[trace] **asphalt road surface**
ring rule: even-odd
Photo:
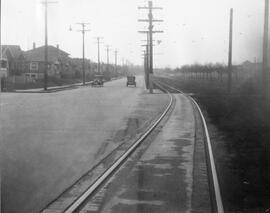
[[[122,128],[127,124],[125,119],[136,107],[138,99],[144,90],[143,77],[137,78],[137,88],[126,87],[126,80],[122,79],[106,83],[104,87],[100,88],[95,88],[87,87],[53,93],[44,93],[40,94],[36,93],[10,93],[0,94],[1,113],[0,117],[1,131],[1,141],[3,141],[3,149],[2,173],[3,177],[2,184],[3,211],[9,213],[27,213],[36,212],[47,203],[77,179],[105,154],[107,151],[100,152],[103,142],[111,138],[116,131]],[[105,150],[111,150],[117,144],[109,143]]]

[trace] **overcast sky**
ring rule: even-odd
[[[163,7],[162,11],[154,11],[154,18],[163,19],[163,23],[154,25],[156,30],[163,30],[164,34],[155,34],[154,38],[163,42],[155,47],[154,66],[159,67],[169,66],[174,67],[185,64],[215,62],[227,63],[229,16],[229,8],[234,7],[234,26],[233,63],[240,63],[246,60],[253,61],[255,57],[261,61],[263,26],[264,0],[155,0],[153,5]],[[142,64],[142,45],[146,35],[136,32],[145,28],[146,23],[138,23],[137,19],[147,17],[146,11],[137,9],[137,7],[147,5],[147,1],[143,0],[55,0],[58,2],[50,5],[48,10],[49,20],[49,45],[59,44],[61,49],[69,53],[73,57],[82,57],[82,39],[81,33],[76,31],[80,29],[76,22],[90,22],[89,28],[91,31],[86,34],[86,57],[97,61],[97,47],[95,37],[100,36],[104,37],[101,47],[101,60],[106,62],[106,53],[104,45],[108,44],[119,50],[119,62],[124,58],[136,64]],[[40,0],[2,0],[2,44],[19,44],[23,50],[31,49],[33,41],[39,46],[44,45],[44,8]],[[109,56],[113,61],[113,50]],[[73,31],[68,31],[71,24]]]

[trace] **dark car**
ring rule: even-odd
[[[104,76],[102,75],[96,75],[92,83],[91,84],[92,87],[103,87],[104,81]]]
[[[132,85],[136,87],[136,80],[135,82],[136,77],[134,76],[127,76],[127,81],[126,86],[129,87],[127,86]]]

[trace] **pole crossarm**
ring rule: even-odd
[[[164,33],[164,31],[151,31],[153,33]],[[150,33],[150,31],[138,31],[140,33]]]
[[[98,39],[97,40],[98,50],[98,72],[100,75],[101,72],[101,70],[100,67],[101,69],[100,64],[100,44],[101,44],[100,40],[104,38],[99,36],[94,38]]]
[[[143,47],[150,46],[150,44],[143,44],[145,45],[140,45]],[[156,45],[151,45],[154,46]]]
[[[59,2],[57,1],[45,1],[47,0],[43,1],[42,0],[41,4],[46,4],[44,5],[50,4],[54,4]]]
[[[146,87],[149,88],[150,93],[153,93],[153,84],[152,80],[153,72],[153,34],[156,33],[163,33],[163,31],[155,30],[153,30],[154,26],[153,23],[156,22],[163,22],[163,20],[157,19],[153,19],[153,13],[152,13],[154,9],[164,9],[160,7],[153,7],[153,2],[150,0],[148,2],[148,6],[140,7],[137,8],[140,9],[145,9],[149,11],[148,14],[148,19],[138,19],[139,22],[147,22],[148,24],[148,30],[142,30],[137,32],[142,33],[148,34],[147,35],[147,44],[142,45],[140,46],[146,47],[146,50],[144,56],[145,77]]]
[[[138,9],[149,9],[147,10],[152,9],[158,9],[162,10],[164,8],[160,7],[150,7],[144,6],[146,7],[138,7]]]
[[[85,29],[85,27],[88,25],[90,25],[90,23],[80,22],[82,23],[76,23],[77,25],[81,25],[82,26],[82,30],[78,30],[76,31],[84,33],[92,30],[89,29]]]
[[[148,19],[138,19],[139,22],[150,22],[150,20]],[[164,20],[155,19],[153,20],[151,21],[153,22],[163,22]]]
[[[85,29],[86,26],[89,25],[90,25],[90,23],[82,22],[78,23],[75,24],[80,25],[81,25],[82,29],[81,30],[77,30],[77,31],[82,33],[82,68],[83,80],[82,78],[83,82],[83,85],[85,85],[85,32],[89,32],[90,31],[89,29]]]
[[[105,38],[103,37],[94,37],[94,39],[97,39],[97,42],[94,43],[99,44],[97,43],[101,44],[103,44],[105,43],[100,41]]]
[[[77,30],[77,32],[88,32],[92,30],[90,30]]]

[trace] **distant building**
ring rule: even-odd
[[[35,48],[34,44],[34,48],[31,50],[24,52],[24,55],[26,63],[26,69],[24,70],[24,74],[26,78],[33,79],[43,79],[44,77],[45,59],[45,46],[40,46],[42,47]],[[64,75],[71,72],[71,68],[69,64],[69,54],[62,50],[60,50],[58,44],[57,47],[52,46],[48,46],[48,76],[52,76],[61,78]]]
[[[261,72],[262,67],[262,63],[258,62],[252,63],[251,61],[247,60],[242,63],[243,64],[233,66],[234,70],[234,73],[238,76],[244,78],[248,78],[256,76],[259,76]]]

